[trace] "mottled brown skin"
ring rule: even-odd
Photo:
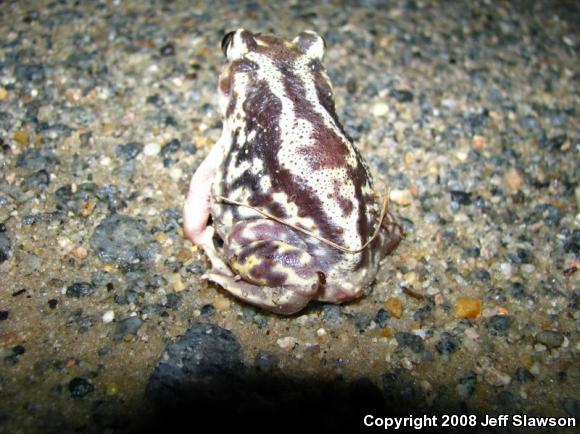
[[[224,129],[220,140],[194,176],[184,210],[185,233],[205,250],[212,261],[212,271],[206,276],[240,299],[274,312],[285,314],[298,312],[312,299],[339,303],[359,297],[374,279],[381,259],[395,248],[401,239],[401,232],[388,213],[379,223],[380,207],[367,166],[338,121],[331,86],[321,62],[324,46],[322,38],[313,32],[303,32],[290,42],[272,35],[259,35],[240,29],[224,37],[223,48],[229,62],[219,80],[220,107],[224,116]],[[380,225],[378,235],[363,251],[345,252],[295,228],[301,228],[349,249],[360,249]],[[209,212],[213,218],[215,230],[225,243],[219,252],[211,242],[214,228],[205,226]],[[256,208],[281,220],[276,222],[239,203]],[[204,178],[210,178],[210,185],[196,186]]]

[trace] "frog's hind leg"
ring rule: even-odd
[[[270,311],[283,314],[290,314],[300,310],[321,291],[325,283],[325,276],[317,262],[310,254],[304,241],[290,228],[267,219],[258,219],[254,220],[238,222],[232,229],[225,244],[225,252],[228,263],[237,276],[233,277],[224,276],[223,273],[210,273],[205,277],[219,284],[236,297]]]

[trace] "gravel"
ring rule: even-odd
[[[182,0],[159,4],[129,0],[121,2],[4,2],[0,20],[0,282],[0,360],[5,372],[0,377],[3,400],[0,410],[0,432],[123,432],[130,419],[147,421],[144,390],[162,390],[157,396],[187,396],[187,386],[201,393],[194,406],[178,406],[158,420],[169,425],[182,414],[191,431],[205,422],[238,421],[237,415],[251,415],[253,431],[277,425],[330,432],[346,429],[350,417],[358,423],[351,431],[360,430],[360,410],[379,415],[476,412],[578,417],[578,332],[580,236],[578,170],[578,13],[574,2],[539,0],[531,2],[454,2],[452,9],[436,2],[360,0],[339,5],[297,1],[282,9],[261,2],[201,2],[194,7]],[[221,135],[222,123],[217,95],[218,78],[225,62],[219,45],[225,33],[239,26],[293,37],[303,29],[316,29],[327,44],[323,60],[333,85],[337,115],[368,163],[379,195],[386,185],[392,194],[389,210],[405,229],[406,237],[396,251],[381,261],[376,280],[362,299],[341,305],[314,303],[292,317],[281,317],[247,306],[203,278],[211,267],[207,257],[183,237],[181,209],[191,176]],[[81,379],[77,390],[94,389],[73,403],[67,386],[73,377]],[[456,303],[467,298],[479,306],[466,318]],[[262,413],[254,413],[253,403],[262,403]]]

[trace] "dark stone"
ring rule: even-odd
[[[69,210],[75,212],[78,216],[85,208],[86,204],[90,201],[96,202],[97,196],[97,184],[88,182],[78,185],[74,193],[71,185],[68,185],[61,187],[55,191],[56,207],[60,210]]]
[[[342,314],[340,306],[331,304],[326,304],[322,307],[323,317],[323,321],[329,325],[334,326],[338,325],[343,322]]]
[[[524,383],[532,381],[536,378],[535,377],[528,369],[522,367],[518,367],[515,372],[513,378],[517,381],[521,383]]]
[[[102,347],[98,349],[97,354],[99,357],[103,357],[107,356],[112,353],[112,349],[109,347]]]
[[[146,229],[143,221],[125,215],[117,214],[113,214],[102,221],[95,230],[90,240],[90,245],[97,252],[97,256],[103,261],[109,263],[115,263],[127,269],[131,269],[142,265],[151,261],[156,253],[159,251],[159,245],[152,235]]]
[[[182,296],[180,294],[174,293],[170,293],[165,297],[167,298],[166,307],[172,309],[177,309],[181,303]]]
[[[21,81],[36,82],[40,82],[45,80],[46,75],[45,68],[45,64],[40,64],[34,63],[32,64],[19,64],[15,66],[14,72],[17,79]]]
[[[490,318],[487,322],[487,326],[492,336],[505,336],[510,327],[512,320],[510,316],[504,315],[495,315]]]
[[[21,355],[25,353],[26,351],[25,347],[22,345],[18,345],[12,348],[13,353],[17,355]]]
[[[134,336],[138,331],[143,324],[143,320],[137,316],[132,316],[119,321],[116,324],[115,330],[113,334],[113,340],[118,341],[123,339],[127,336]]]
[[[37,190],[41,191],[45,189],[49,185],[50,181],[50,175],[46,170],[42,169],[36,172],[35,172],[28,176],[24,179],[23,186],[26,191],[31,190]]]
[[[8,319],[10,311],[8,310],[1,310],[0,313],[0,321],[2,321]]]
[[[76,282],[66,288],[66,296],[69,297],[79,298],[91,295],[96,289],[91,283],[87,282]]]
[[[167,345],[164,355],[161,357],[149,379],[146,390],[146,394],[153,402],[161,404],[168,401],[179,402],[180,397],[187,397],[196,386],[201,387],[205,384],[212,384],[212,389],[217,387],[226,385],[238,377],[244,369],[241,347],[234,335],[229,331],[212,324],[195,324],[178,340]]]
[[[405,332],[398,332],[394,335],[400,347],[408,347],[415,353],[420,354],[424,349],[424,344],[423,339],[419,336],[411,333]]]
[[[166,44],[160,48],[160,54],[163,56],[173,56],[175,53],[175,45],[171,42]]]
[[[122,144],[118,145],[116,149],[116,155],[121,158],[122,158],[126,161],[133,160],[138,154],[142,152],[143,148],[143,144],[138,142],[128,142],[130,143]]]
[[[393,89],[389,93],[393,98],[399,102],[404,103],[413,101],[414,97],[413,93],[407,90],[403,90]]]
[[[470,371],[465,375],[459,379],[458,386],[457,384],[456,389],[460,397],[464,400],[470,397],[474,393],[477,383],[477,376],[475,372]]]
[[[382,328],[386,327],[388,324],[388,320],[390,319],[390,315],[387,310],[380,308],[375,317],[375,322]]]
[[[360,312],[356,312],[351,315],[351,320],[354,324],[357,329],[361,332],[365,330],[371,325],[373,318],[372,316],[365,313]]]
[[[31,148],[19,155],[16,163],[17,167],[24,168],[31,171],[48,170],[58,161],[52,150],[45,148]]]
[[[535,337],[536,341],[544,345],[548,348],[551,349],[560,347],[564,341],[564,335],[560,332],[549,330],[545,330],[537,333]]]
[[[580,401],[577,399],[569,397],[565,397],[562,403],[564,409],[568,414],[576,419],[576,421],[580,421]]]
[[[402,368],[397,368],[382,375],[382,386],[383,392],[388,403],[394,404],[403,401],[408,404],[411,400],[416,400],[422,395],[414,377],[406,370]]]
[[[442,332],[439,340],[436,344],[436,348],[439,353],[444,354],[450,354],[455,352],[459,348],[460,342],[458,338],[452,335],[448,332]]]
[[[515,298],[519,300],[523,300],[529,297],[525,286],[520,282],[515,281],[517,282],[512,282],[511,285],[510,294]]]
[[[271,372],[275,370],[278,366],[279,361],[278,357],[274,354],[269,352],[260,351],[256,356],[254,364],[257,369],[262,372]]]
[[[5,261],[9,259],[10,256],[11,242],[10,238],[7,236],[5,232],[0,232],[0,264]]]
[[[68,385],[69,392],[73,398],[82,398],[94,391],[94,386],[87,380],[83,378],[77,377],[71,380]]]
[[[563,248],[566,253],[572,253],[579,257],[580,253],[580,230],[576,229],[566,238]]]
[[[450,193],[452,202],[454,202],[460,205],[469,205],[473,202],[471,198],[472,194],[464,191],[456,190],[451,190]]]
[[[181,147],[181,143],[179,139],[173,139],[162,146],[160,153],[163,157],[166,157],[178,151]]]

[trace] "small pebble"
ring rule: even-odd
[[[381,117],[386,116],[389,112],[389,105],[383,102],[377,102],[372,106],[371,111],[374,117]]]
[[[8,95],[8,94],[7,90],[3,87],[0,87],[0,101],[2,101],[6,99]]]
[[[482,310],[482,303],[480,299],[472,297],[460,297],[454,306],[455,313],[459,318],[470,319],[475,319],[481,314]]]
[[[155,156],[159,154],[161,150],[161,147],[159,143],[149,143],[144,146],[143,150],[143,154],[147,156]]]
[[[95,287],[91,283],[87,282],[76,282],[66,288],[66,296],[69,297],[78,298],[85,297],[91,295],[95,291]]]
[[[298,340],[291,336],[287,336],[289,337],[279,338],[277,341],[277,345],[281,348],[288,351],[293,349],[294,347],[298,345]]]
[[[524,184],[524,178],[521,172],[518,169],[512,168],[507,171],[504,177],[505,182],[508,187],[512,192],[516,192],[520,190]]]
[[[390,200],[399,205],[403,206],[407,206],[411,204],[412,200],[412,196],[409,190],[403,190],[393,189],[395,190],[391,190],[389,195],[390,199]]]
[[[538,332],[535,337],[536,341],[544,345],[548,348],[551,349],[559,347],[563,344],[564,340],[564,336],[560,332],[549,330]]]
[[[81,398],[85,396],[94,391],[94,386],[84,378],[77,377],[73,379],[69,382],[68,388],[72,397],[75,398]]]
[[[387,311],[388,311],[390,315],[396,318],[401,318],[401,317],[403,313],[403,305],[400,299],[395,297],[393,297],[388,299],[385,303],[385,307]]]
[[[113,310],[107,310],[102,316],[102,320],[105,324],[108,323],[112,322],[114,319],[115,315]]]

